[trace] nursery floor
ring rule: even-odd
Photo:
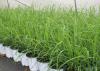
[[[25,67],[22,66],[21,63],[16,63],[12,60],[14,59],[9,59],[5,57],[1,56],[0,57],[0,71],[28,71],[30,70],[26,70]]]

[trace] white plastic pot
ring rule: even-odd
[[[1,43],[0,46],[0,54],[6,54],[5,48]]]
[[[5,47],[6,55],[6,57],[11,58],[13,57],[13,50],[9,47]]]
[[[1,52],[1,51],[3,47],[2,43],[1,45],[0,43],[0,54]]]
[[[63,71],[63,69],[58,70],[56,69],[51,69],[51,68],[47,71]]]
[[[48,71],[49,69],[48,63],[44,63],[38,62],[39,70],[42,71]]]
[[[15,62],[17,62],[21,61],[23,53],[19,53],[18,50],[13,50],[13,58]]]
[[[36,58],[30,58],[29,61],[29,65],[30,71],[39,71],[38,63]]]
[[[23,54],[22,57],[21,62],[23,66],[29,66],[29,58],[25,55],[27,54]]]
[[[1,43],[0,46],[0,54],[7,54],[5,55],[9,58],[13,58],[15,62],[17,62],[21,61],[22,65],[25,66],[29,66],[30,71],[63,71],[63,69],[60,70],[49,68],[48,63],[42,63],[37,61],[37,58],[30,58],[26,56],[27,55],[23,53],[19,53],[18,50],[13,50],[9,47],[4,47]]]

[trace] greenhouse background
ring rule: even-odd
[[[55,5],[56,8],[60,8],[58,7],[63,8],[74,8],[74,0],[0,0],[0,7],[3,8],[8,7],[8,3],[9,5],[9,7],[12,8],[19,7],[17,6],[23,7],[28,6],[29,7],[33,7],[37,9],[39,8],[40,9],[49,7],[53,6],[54,7]],[[97,8],[99,6],[100,2],[100,0],[76,0],[77,6],[80,10],[80,8],[85,8],[86,9],[92,6],[96,7]]]

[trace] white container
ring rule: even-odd
[[[58,70],[56,69],[49,68],[49,67],[48,63],[42,63],[37,61],[37,58],[30,58],[26,56],[27,55],[23,53],[19,53],[18,50],[14,50],[9,47],[4,47],[1,43],[0,46],[0,54],[7,54],[5,55],[9,58],[13,58],[15,62],[17,62],[21,61],[22,65],[25,66],[29,66],[30,71],[63,71],[63,69]]]
[[[23,66],[29,66],[29,58],[25,55],[27,54],[23,54],[22,57],[21,62]]]
[[[0,54],[1,52],[1,51],[3,47],[2,43],[1,45],[0,43]]]
[[[51,69],[51,68],[47,71],[63,71],[63,69],[58,70],[56,69]]]
[[[6,54],[5,48],[1,43],[0,46],[0,54]]]
[[[13,50],[13,58],[15,62],[17,62],[21,61],[23,53],[19,53],[18,50]]]
[[[13,57],[13,50],[9,47],[5,47],[6,55],[6,57],[11,58]]]
[[[39,71],[38,62],[37,63],[37,58],[30,58],[29,61],[29,65],[30,71]]]
[[[42,71],[48,71],[49,69],[48,63],[44,63],[38,62],[39,70]]]

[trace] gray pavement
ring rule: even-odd
[[[28,71],[30,70],[25,70],[25,66],[24,68],[19,61],[19,63],[16,63],[12,60],[14,59],[9,59],[5,57],[0,57],[0,71]]]

